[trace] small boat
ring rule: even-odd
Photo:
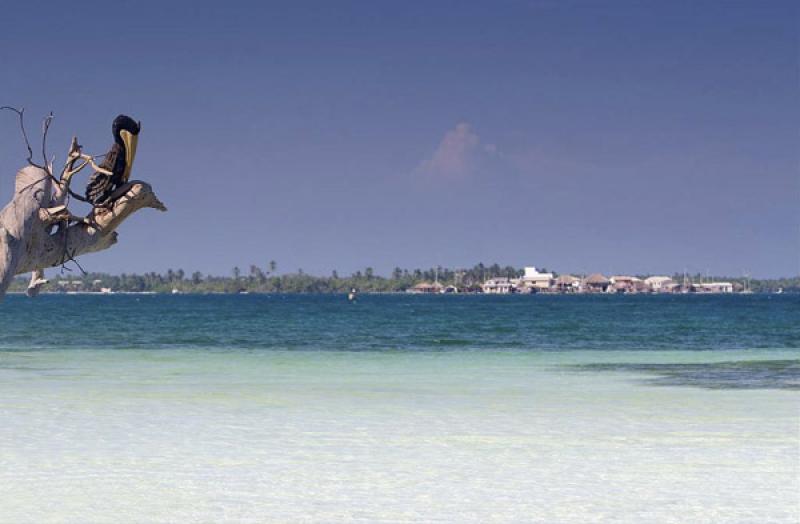
[[[357,290],[354,288],[352,288],[347,297],[348,299],[348,301],[353,302],[356,300],[357,296]]]

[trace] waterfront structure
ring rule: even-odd
[[[541,272],[532,266],[525,267],[523,275],[519,278],[496,277],[486,280],[480,287],[480,291],[487,294],[504,294],[519,293],[523,294],[542,293],[613,293],[628,294],[651,293],[733,293],[739,291],[736,284],[729,282],[718,282],[696,283],[686,282],[682,285],[668,276],[654,276],[643,278],[627,275],[614,275],[608,278],[599,273],[591,274],[583,279],[567,274],[556,277],[551,272]],[[431,284],[422,283],[427,287]],[[423,290],[418,292],[431,292]]]
[[[492,294],[509,294],[515,292],[517,281],[516,279],[510,279],[506,277],[498,277],[496,278],[488,279],[482,286],[483,293]]]
[[[705,283],[696,283],[692,285],[693,291],[697,293],[734,293],[733,284],[729,282],[709,282]]]
[[[668,292],[672,291],[677,284],[673,280],[672,278],[665,276],[652,276],[645,279],[644,282],[650,289],[654,293]]]
[[[593,293],[602,292],[607,292],[611,282],[604,275],[597,273],[588,276],[583,282],[583,287],[585,292]]]
[[[525,267],[523,276],[518,280],[517,287],[520,292],[525,293],[545,292],[550,290],[554,279],[553,273],[545,272],[540,272],[534,267]]]
[[[610,286],[610,290],[617,293],[634,293],[649,292],[650,290],[648,286],[640,279],[638,277],[622,275],[609,277]]]
[[[418,294],[427,293],[441,293],[445,290],[444,286],[437,281],[432,283],[428,282],[421,282],[412,287],[407,290],[408,293],[414,293]]]
[[[58,280],[54,282],[60,292],[75,292],[84,290],[84,283],[79,280]]]
[[[581,291],[581,280],[577,277],[567,274],[558,276],[554,281],[553,287],[555,291],[562,293],[575,293]]]

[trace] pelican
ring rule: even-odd
[[[86,199],[95,206],[105,205],[114,191],[129,180],[137,147],[138,135],[141,129],[141,124],[130,117],[125,115],[118,115],[112,123],[112,134],[114,138],[114,143],[106,155],[98,171],[92,174],[86,189]]]

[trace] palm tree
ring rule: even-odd
[[[260,281],[263,274],[261,270],[256,265],[252,264],[251,264],[249,269],[250,279],[250,280],[254,281],[258,280]]]

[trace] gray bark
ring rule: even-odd
[[[109,248],[117,242],[116,228],[132,213],[143,208],[153,208],[166,212],[166,207],[159,201],[149,184],[137,181],[130,182],[116,191],[111,208],[94,207],[84,221],[67,226],[65,220],[71,216],[65,205],[66,192],[61,184],[53,180],[43,169],[33,166],[28,166],[17,172],[14,196],[9,204],[0,211],[0,300],[4,296],[15,275],[33,272],[28,295],[35,295],[44,282],[42,269],[60,266],[71,258]]]

